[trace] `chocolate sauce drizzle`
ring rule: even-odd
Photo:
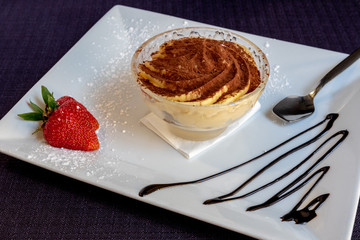
[[[317,216],[315,212],[328,197],[329,193],[318,196],[303,208],[299,210],[299,208],[312,191],[328,171],[330,168],[329,166],[323,167],[311,174],[312,171],[344,141],[348,134],[347,130],[338,131],[322,143],[310,154],[303,160],[287,172],[264,185],[242,195],[233,197],[238,192],[268,169],[283,159],[301,149],[308,146],[317,141],[327,133],[332,128],[334,121],[338,118],[338,114],[333,113],[327,115],[325,119],[317,124],[301,132],[276,146],[265,152],[247,161],[228,169],[206,177],[191,181],[163,184],[155,184],[147,186],[139,192],[139,196],[144,196],[164,188],[185,185],[200,183],[220,176],[239,168],[260,158],[265,155],[270,153],[302,135],[327,122],[326,126],[319,134],[307,141],[295,147],[278,157],[262,168],[237,188],[229,193],[218,197],[207,200],[203,203],[206,205],[213,204],[244,198],[263,190],[285,178],[298,169],[333,139],[339,138],[331,147],[297,178],[265,202],[261,204],[249,207],[246,211],[253,211],[270,206],[284,199],[297,191],[309,183],[312,179],[318,177],[315,182],[302,198],[290,212],[280,218],[284,221],[289,221],[293,220],[297,223],[305,223]]]
[[[205,201],[204,204],[211,204],[223,202],[237,199],[244,198],[262,190],[270,186],[284,178],[289,175],[300,167],[306,162],[317,152],[322,148],[332,139],[338,136],[338,135],[342,135],[342,137],[323,155],[311,166],[302,174],[295,180],[282,190],[275,196],[271,198],[265,203],[256,207],[251,207],[246,210],[249,211],[253,211],[265,207],[269,206],[281,200],[286,197],[295,192],[293,191],[285,196],[280,198],[279,196],[304,178],[323,160],[347,137],[348,133],[345,129],[336,133],[329,138],[325,141],[314,151],[309,155],[302,161],[283,175],[264,185],[250,192],[240,196],[228,198],[238,192],[249,183],[257,177],[263,172],[285,157],[294,152],[310,144],[319,138],[319,136],[321,133],[310,140],[292,149],[267,165],[256,173],[241,185],[233,191],[225,195],[212,199]],[[297,191],[300,188],[296,188]]]
[[[315,212],[318,207],[320,207],[323,202],[327,199],[330,194],[329,193],[318,196],[314,199],[306,206],[302,209],[301,210],[297,210],[300,205],[301,205],[302,201],[301,201],[288,213],[281,217],[282,221],[289,221],[294,220],[296,224],[302,224],[308,222],[317,216],[316,212]],[[310,209],[313,205],[314,207],[315,208],[311,209]]]

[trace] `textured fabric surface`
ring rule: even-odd
[[[113,5],[120,4],[153,11],[263,36],[331,50],[348,53],[360,46],[360,0],[349,1],[327,0],[310,1],[304,0],[295,1],[281,0],[226,1],[218,0],[200,1],[196,0],[114,1],[77,0],[72,1],[38,0],[29,1],[21,0],[0,0],[0,118],[4,116],[11,108]],[[186,239],[251,239],[249,237],[142,203],[62,176],[23,162],[0,153],[0,239]],[[360,239],[360,217],[357,213],[352,239]]]

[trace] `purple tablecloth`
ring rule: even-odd
[[[120,4],[153,11],[263,36],[341,52],[348,53],[360,46],[360,0],[346,1],[331,0],[307,1],[268,0],[236,1],[158,0],[154,1],[138,0],[117,1],[113,0],[103,1],[87,0],[65,1],[46,0],[42,1],[8,0],[0,0],[0,118],[4,116],[11,108],[113,5]],[[252,239],[243,235],[145,204],[45,170],[0,153],[0,239],[7,239],[196,239]],[[357,213],[352,239],[360,239],[360,217]]]

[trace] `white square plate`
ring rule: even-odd
[[[358,105],[360,101],[360,74],[359,61],[326,86],[316,97],[316,113],[305,120],[292,124],[282,124],[271,113],[272,107],[285,96],[303,94],[309,91],[323,75],[347,55],[340,53],[294,44],[244,33],[240,33],[255,43],[267,54],[271,67],[271,76],[265,91],[259,100],[262,107],[253,117],[236,132],[220,143],[194,159],[188,160],[138,121],[148,113],[130,73],[130,60],[137,47],[149,37],[169,29],[187,26],[199,26],[203,24],[155,13],[116,5],[89,30],[77,44],[18,102],[0,122],[0,151],[11,156],[81,181],[182,214],[258,238],[275,239],[350,239],[359,197],[359,185],[360,127],[357,123],[360,116]],[[317,210],[318,216],[308,224],[298,225],[293,222],[281,222],[280,217],[294,206],[307,189],[302,189],[298,193],[268,208],[252,212],[246,212],[246,208],[252,205],[262,203],[272,191],[240,200],[214,205],[202,205],[203,201],[226,193],[232,190],[259,168],[266,160],[204,183],[162,190],[144,197],[138,197],[139,190],[151,183],[164,183],[197,179],[234,166],[259,154],[295,134],[320,121],[330,112],[339,112],[340,116],[331,131],[348,129],[350,134],[343,144],[330,155],[322,165],[328,165],[332,168],[311,194],[315,196],[324,193],[330,193],[330,198]],[[64,95],[71,95],[84,104],[100,122],[99,136],[101,148],[94,152],[81,152],[54,148],[45,143],[40,134],[32,135],[38,124],[22,121],[16,114],[29,111],[26,101],[30,99],[40,103],[40,85],[46,85],[58,98]],[[265,178],[270,178],[288,165],[284,163],[273,168]],[[297,156],[307,156],[315,147],[309,147]],[[283,180],[278,187],[287,185],[290,180]]]

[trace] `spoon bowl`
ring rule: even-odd
[[[273,108],[273,112],[281,118],[286,121],[294,121],[299,120],[305,118],[309,116],[315,111],[315,107],[313,101],[313,97],[309,96],[311,95],[308,95],[304,96],[291,96],[287,97],[282,100]]]
[[[317,87],[311,92],[307,95],[303,96],[291,96],[287,97],[282,100],[273,108],[273,112],[282,119],[289,122],[296,121],[303,119],[311,115],[315,110],[314,102],[314,98],[319,91],[329,82],[355,62],[360,56],[360,48],[356,50],[337,65],[328,73],[321,79]]]

